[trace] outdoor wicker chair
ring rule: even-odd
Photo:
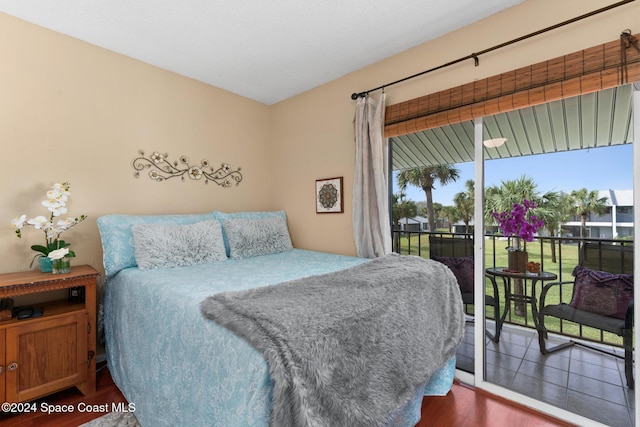
[[[542,354],[547,354],[576,345],[586,347],[624,359],[626,381],[629,388],[634,389],[633,364],[633,247],[629,245],[618,245],[590,242],[583,244],[580,265],[575,268],[573,272],[575,279],[571,281],[556,282],[545,285],[540,296],[538,330],[539,346]],[[561,319],[615,334],[623,338],[624,357],[600,347],[590,345],[583,341],[569,341],[551,348],[546,348],[547,331],[545,324],[545,317]],[[571,303],[547,304],[546,301],[548,292],[556,287],[573,284]]]
[[[456,277],[461,292],[462,300],[465,305],[474,305],[474,275],[473,240],[470,236],[466,235],[459,237],[446,237],[435,235],[429,235],[430,249],[430,258],[446,265],[450,268]],[[493,295],[485,295],[485,304],[494,308],[494,315],[496,323],[496,333],[494,334],[486,330],[487,335],[495,342],[499,341],[499,332],[502,326],[500,312],[499,295],[498,288],[495,282],[491,281],[493,288]]]

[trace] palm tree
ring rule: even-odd
[[[453,199],[458,215],[465,225],[465,232],[469,234],[469,226],[474,214],[474,202],[475,186],[473,180],[467,180],[465,183],[466,191],[457,193]]]
[[[563,192],[548,192],[543,195],[537,203],[536,214],[539,218],[543,219],[545,223],[545,227],[551,237],[555,236],[557,231],[563,223],[567,222],[571,214],[571,205],[569,195]],[[556,243],[554,239],[550,240],[551,256],[551,262],[557,263],[556,250]]]
[[[427,216],[427,210],[426,201],[416,201],[417,211],[418,209],[418,215],[422,216],[426,218]],[[437,203],[434,203],[434,210],[436,210],[436,216],[437,214]]]
[[[448,232],[452,232],[454,223],[459,220],[462,220],[462,217],[458,211],[455,206],[444,206],[441,212],[444,220],[445,218],[448,228]]]
[[[436,228],[435,214],[433,204],[433,198],[432,193],[436,181],[439,181],[441,185],[445,185],[452,181],[456,181],[459,177],[460,171],[452,165],[448,165],[425,166],[413,168],[401,171],[397,177],[398,185],[401,191],[405,191],[408,185],[419,187],[425,192],[426,196],[429,230],[433,232]]]
[[[485,188],[485,206],[484,210],[487,223],[494,223],[493,212],[499,212],[511,210],[515,203],[521,203],[525,199],[538,202],[537,186],[532,179],[523,175],[518,180],[502,181],[501,186],[493,186]],[[526,313],[525,307],[523,302],[519,301],[514,304],[515,313],[521,316]],[[523,283],[521,279],[514,279],[514,293],[519,294],[523,294]],[[520,239],[515,239],[518,247]]]
[[[392,203],[391,220],[393,225],[393,229],[399,228],[399,221],[402,217],[400,216],[399,205],[400,201],[406,196],[402,193],[398,194],[392,194]]]
[[[404,198],[404,193],[398,194],[392,194],[392,207],[391,212],[392,230],[400,229],[399,222],[402,217],[399,206],[399,202]],[[393,251],[398,252],[400,233],[398,232],[396,233],[392,233],[394,239],[393,244]]]
[[[608,197],[598,197],[598,191],[594,190],[589,191],[585,188],[572,191],[570,194],[570,198],[574,214],[580,216],[581,222],[580,237],[585,237],[586,231],[586,221],[588,216],[592,213],[599,215],[606,213],[608,208],[607,205]]]
[[[436,221],[436,228],[442,227],[444,226],[441,220],[442,220],[442,214],[444,207],[445,206],[440,203],[434,202],[433,206],[434,210],[434,213]],[[429,215],[427,215],[426,204],[425,207],[424,211],[425,217]]]
[[[490,186],[485,189],[485,220],[489,223],[495,223],[492,215],[494,211],[500,212],[512,209],[514,203],[521,203],[525,199],[532,200],[538,202],[538,197],[537,186],[531,178],[524,175],[515,180],[502,181],[500,186]]]
[[[404,218],[407,219],[407,224],[405,227],[406,231],[408,223],[408,218],[415,217],[417,214],[417,207],[415,202],[410,200],[405,200],[405,194],[403,193],[392,195],[392,221],[395,229],[399,228],[400,219]],[[394,234],[394,248],[396,252],[399,252],[399,246],[400,232]],[[408,243],[410,247],[410,233],[409,236],[409,241]]]

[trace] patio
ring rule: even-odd
[[[530,306],[526,306],[519,314],[512,309],[505,318],[499,342],[495,343],[485,335],[486,355],[486,380],[493,383],[566,410],[611,426],[629,427],[634,425],[634,390],[627,387],[625,373],[624,358],[619,358],[581,346],[574,346],[544,356],[540,351],[538,336]],[[630,273],[633,268],[633,242],[628,240],[537,237],[527,248],[529,258],[542,263],[543,269],[557,276],[557,281],[572,281],[572,269],[579,264],[587,264],[587,254],[597,262],[593,269]],[[458,247],[457,251],[445,255],[457,257],[473,255],[472,235],[455,233],[410,232],[396,235],[395,241],[400,253],[423,256],[440,255],[444,247]],[[548,346],[552,347],[570,340],[583,341],[594,347],[602,348],[624,357],[621,337],[569,322],[551,319],[545,325],[549,331]],[[474,374],[474,323],[468,322],[466,328],[466,336],[457,351],[457,368]],[[506,252],[502,249],[507,243],[496,236],[485,235],[485,264],[488,269],[507,266]],[[570,303],[573,285],[567,284],[556,293],[554,302]],[[487,306],[487,330],[495,332],[493,307]],[[499,301],[503,314],[505,306],[504,290],[499,280]],[[527,279],[523,284],[526,295],[532,295],[531,281]],[[485,279],[486,295],[493,295],[494,291],[489,280]],[[472,320],[474,305],[466,305],[468,318]],[[534,298],[538,301],[543,285],[538,283]]]
[[[485,337],[486,351],[487,380],[526,395],[613,427],[632,427],[634,414],[634,391],[625,387],[624,360],[579,346],[574,346],[561,352],[545,355],[540,354],[536,331],[528,328],[505,323],[500,340],[497,344]],[[467,323],[465,336],[457,351],[457,369],[473,373],[474,329],[473,323]],[[563,342],[567,338],[549,335],[552,344]],[[618,353],[623,354],[620,348],[608,347]],[[490,330],[494,327],[493,321],[487,321]]]

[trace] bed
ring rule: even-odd
[[[135,216],[125,215],[107,215],[97,219],[102,242],[105,273],[101,321],[109,369],[115,383],[129,402],[135,405],[135,415],[142,426],[268,426],[274,397],[274,385],[266,358],[249,343],[224,326],[203,316],[200,307],[210,296],[265,287],[308,277],[345,271],[372,262],[366,259],[292,248],[284,211],[225,213],[216,211],[208,214]],[[456,331],[448,339],[447,350],[432,349],[440,367],[409,398],[391,412],[381,425],[398,426],[413,426],[419,421],[423,395],[445,395],[451,387],[455,371],[455,347],[461,338],[464,321],[461,301],[455,300],[448,321]],[[452,274],[444,273],[443,286],[457,288]],[[208,229],[196,228],[206,222]],[[213,240],[202,236],[215,235]]]

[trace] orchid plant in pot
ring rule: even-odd
[[[533,241],[534,236],[537,231],[545,225],[544,221],[536,216],[533,211],[536,207],[535,201],[524,199],[522,203],[514,203],[510,211],[494,212],[492,214],[504,236],[512,237],[513,245],[506,248],[509,252],[509,268],[521,272],[526,272],[527,256],[521,245],[521,241],[529,242]]]
[[[59,218],[67,212],[66,204],[70,195],[70,182],[55,183],[52,188],[46,192],[46,198],[42,201],[42,205],[47,208],[50,213],[48,217],[40,216],[29,219],[24,214],[10,221],[15,229],[15,233],[18,238],[22,238],[22,229],[26,224],[44,232],[45,236],[44,245],[32,245],[31,249],[37,252],[31,262],[30,268],[36,259],[39,259],[41,272],[65,273],[70,271],[70,263],[69,258],[75,257],[75,253],[69,249],[70,243],[66,242],[60,238],[63,232],[71,228],[86,219],[86,215],[75,217]]]

